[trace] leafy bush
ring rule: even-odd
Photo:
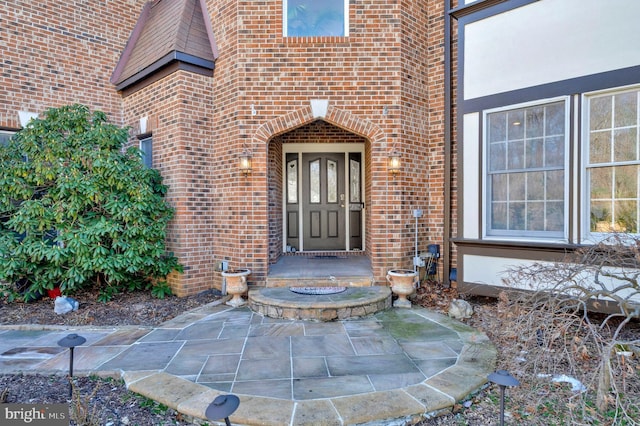
[[[128,131],[109,123],[105,114],[99,111],[91,113],[86,106],[73,105],[48,110],[41,119],[33,120],[4,147],[0,146],[0,278],[2,293],[13,299],[21,289],[22,297],[29,299],[58,285],[64,293],[72,293],[81,288],[96,284],[100,287],[101,298],[107,299],[117,292],[147,288],[156,296],[167,294],[168,285],[163,281],[170,272],[182,270],[176,257],[167,253],[165,245],[166,227],[173,215],[173,210],[164,199],[166,188],[158,171],[144,167],[138,148],[123,149],[128,139]]]

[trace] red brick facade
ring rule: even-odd
[[[112,72],[124,47],[144,1],[91,2],[81,1],[64,2],[51,0],[35,2],[27,0],[0,1],[0,44],[2,51],[0,62],[0,127],[20,128],[17,111],[42,112],[48,108],[74,103],[82,103],[104,111],[116,122],[122,122],[122,100],[109,81]]]
[[[17,111],[41,112],[49,107],[78,102],[106,111],[115,122],[132,127],[132,142],[139,131],[140,118],[147,117],[154,144],[154,166],[160,170],[170,190],[168,197],[176,212],[167,244],[185,266],[185,272],[171,277],[171,284],[179,296],[222,285],[220,274],[214,270],[215,261],[228,260],[230,267],[249,267],[253,272],[249,280],[257,286],[265,282],[269,264],[283,254],[282,197],[283,143],[364,143],[366,215],[365,253],[371,259],[376,281],[383,282],[387,268],[410,267],[414,251],[414,221],[411,210],[421,208],[425,214],[419,222],[419,246],[424,251],[427,244],[444,244],[444,201],[444,91],[444,2],[412,0],[393,2],[358,0],[349,2],[349,37],[287,38],[282,37],[282,0],[206,0],[218,52],[213,78],[180,70],[124,97],[109,81],[145,1],[115,0],[89,8],[84,1],[0,2],[0,32],[4,50],[1,67],[0,90],[4,102],[0,107],[0,126],[18,128]],[[394,178],[387,169],[388,155],[393,149],[402,153],[402,171]],[[246,177],[238,170],[238,156],[247,149],[252,154],[253,172]],[[310,105],[315,98],[329,102],[326,114],[318,122]]]

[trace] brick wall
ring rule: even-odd
[[[215,216],[216,210],[215,206],[222,194],[214,191],[216,178],[212,141],[215,137],[212,130],[214,96],[210,88],[212,78],[183,71],[178,71],[124,98],[125,122],[135,129],[142,117],[148,117],[148,128],[153,138],[153,163],[163,176],[164,182],[169,188],[167,199],[177,212],[169,226],[167,244],[168,249],[176,254],[185,268],[184,274],[175,274],[168,280],[178,296],[200,292],[212,287],[214,281],[213,262],[216,236],[221,230]]]
[[[212,85],[214,93],[213,124],[216,180],[211,191],[225,193],[225,198],[214,204],[216,221],[226,227],[215,236],[214,258],[229,260],[232,267],[245,266],[254,270],[249,281],[262,282],[266,276],[269,261],[274,261],[282,250],[281,171],[281,144],[292,138],[313,141],[313,127],[304,127],[314,120],[307,115],[310,99],[326,99],[331,107],[351,117],[345,121],[325,119],[328,123],[369,140],[365,151],[367,208],[366,245],[377,278],[382,280],[388,267],[410,267],[414,248],[413,208],[421,208],[426,212],[419,229],[421,251],[430,243],[443,243],[443,131],[444,69],[442,35],[444,19],[443,5],[438,2],[405,1],[394,4],[381,1],[357,1],[350,4],[350,33],[348,38],[334,37],[303,39],[282,37],[281,0],[241,1],[208,0],[208,5],[220,54]],[[393,148],[403,152],[403,170],[396,178],[390,177],[387,168],[388,154]],[[237,174],[237,157],[245,149],[253,154],[253,173],[246,178]],[[382,134],[375,137],[362,130],[367,124],[346,125],[348,121],[372,124]]]
[[[282,252],[282,144],[293,141],[356,140],[365,143],[366,247],[377,279],[382,282],[388,268],[410,267],[413,254],[414,230],[413,208],[425,210],[419,229],[421,251],[429,244],[443,242],[444,80],[442,33],[445,13],[442,2],[414,0],[391,2],[379,0],[351,0],[349,9],[350,37],[282,38],[282,0],[206,0],[219,53],[213,78],[179,71],[122,99],[108,81],[143,6],[144,0],[13,2],[0,1],[0,41],[5,49],[0,64],[0,95],[7,101],[0,106],[0,126],[17,127],[17,110],[40,112],[48,107],[77,102],[106,111],[116,123],[130,125],[134,137],[141,117],[148,117],[154,141],[154,163],[170,187],[168,198],[178,213],[170,225],[168,245],[186,267],[185,273],[170,278],[179,296],[222,285],[220,274],[214,271],[215,261],[228,260],[231,268],[244,267],[252,268],[251,283],[264,283],[269,264]],[[315,122],[310,107],[311,99],[326,99],[330,105],[323,124]],[[388,155],[395,148],[402,153],[402,171],[392,178],[387,169]],[[253,155],[253,172],[244,177],[238,169],[238,157],[245,149]]]
[[[106,112],[118,124],[122,123],[121,98],[108,81],[138,16],[143,0],[114,1],[104,2],[80,0],[73,1],[45,0],[40,1],[24,0],[0,1],[0,45],[2,49],[0,66],[0,126],[19,128],[18,111],[41,113],[49,108],[74,103],[81,103]]]
[[[433,136],[425,136],[427,116],[427,92],[422,86],[427,80],[428,47],[417,47],[426,42],[428,18],[443,11],[416,1],[393,4],[380,1],[352,2],[350,6],[350,33],[348,38],[286,39],[282,37],[281,1],[242,1],[226,7],[235,10],[242,27],[237,35],[237,43],[226,45],[216,35],[221,55],[216,65],[236,74],[237,89],[235,123],[216,121],[216,125],[227,130],[238,130],[235,139],[236,153],[245,145],[253,152],[254,164],[267,165],[267,145],[281,142],[275,139],[265,141],[254,137],[260,126],[269,121],[307,107],[311,99],[327,99],[330,105],[364,121],[374,122],[385,135],[367,150],[367,183],[376,183],[368,187],[371,207],[368,211],[367,241],[378,277],[383,276],[385,268],[403,266],[410,262],[413,239],[412,207],[428,207],[422,172],[423,151],[436,148],[442,150],[442,118]],[[255,204],[251,216],[262,209],[270,185],[265,170],[258,169],[250,178],[251,190],[240,184],[237,190],[251,196]],[[406,162],[402,174],[392,182],[385,167],[389,152],[395,145],[406,152]],[[266,229],[279,229],[276,223],[282,219],[274,216],[266,222],[248,221],[248,228],[239,226],[235,233],[248,232],[254,240],[264,241]],[[253,250],[253,255],[266,260],[269,252],[277,252],[278,246],[261,253]],[[428,237],[430,242],[442,237],[441,226]],[[224,65],[226,58],[238,60],[234,66]],[[250,264],[251,260],[240,254],[238,262]],[[278,130],[287,132],[294,129],[285,125]],[[218,27],[215,15],[213,19],[214,33]],[[281,244],[277,237],[270,244]],[[272,211],[273,215],[281,216],[281,212]],[[431,59],[441,53],[431,53]],[[243,203],[249,198],[240,196]],[[408,158],[419,156],[419,161]],[[251,114],[252,104],[256,114]]]
[[[457,109],[454,95],[452,102],[451,131],[452,148],[451,159],[452,168],[451,173],[451,215],[448,219],[451,227],[451,237],[458,237],[458,217],[462,217],[458,213],[458,169],[457,128]],[[457,71],[458,67],[457,63],[458,53],[458,36],[457,21],[452,20],[452,26],[451,30],[452,34],[451,59],[452,59],[451,70],[451,81],[452,87],[457,88]],[[451,244],[450,251],[451,268],[457,267],[457,250],[455,245]],[[452,1],[452,7],[456,7],[458,1]],[[451,283],[455,286],[458,283]]]

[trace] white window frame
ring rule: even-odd
[[[17,131],[7,130],[0,130],[0,134],[4,135],[8,135],[8,137],[6,140],[6,142],[14,135],[18,132]],[[1,140],[0,143],[4,143],[4,138],[2,142]]]
[[[282,0],[282,29],[283,37],[290,37],[288,34],[288,0]],[[342,0],[344,9],[343,10],[344,22],[343,35],[339,37],[349,37],[349,0]],[[316,37],[330,37],[330,35],[314,35],[310,36],[302,36],[303,38]],[[320,2],[324,0],[314,0]]]
[[[571,172],[570,167],[570,96],[562,96],[505,106],[483,111],[482,120],[482,192],[481,196],[482,214],[482,231],[483,239],[490,240],[545,241],[568,242],[569,236],[570,212],[570,178]],[[501,230],[491,230],[490,225],[490,205],[489,192],[490,185],[488,181],[490,176],[489,172],[488,143],[488,115],[494,113],[533,107],[539,107],[558,102],[564,102],[564,109],[565,113],[564,122],[565,133],[564,138],[564,161],[563,166],[564,174],[563,178],[564,186],[563,202],[564,207],[563,216],[563,230],[556,232],[551,231]]]
[[[144,137],[139,139],[139,148],[142,152],[142,161],[145,167],[153,168],[153,139],[151,135]],[[150,152],[147,152],[143,147],[148,140],[150,143]]]
[[[640,91],[640,85],[630,85],[583,93],[581,101],[582,105],[581,127],[580,131],[582,143],[581,158],[581,180],[582,184],[580,189],[582,192],[580,207],[581,211],[581,230],[582,240],[587,243],[596,243],[603,240],[612,235],[612,232],[591,232],[591,208],[590,210],[591,192],[590,183],[588,177],[588,169],[590,169],[589,155],[590,151],[590,100],[596,98],[609,95],[613,96],[627,92]],[[640,165],[640,154],[639,152],[636,161],[614,162],[609,163],[611,166],[636,164]],[[637,105],[637,132],[640,132],[640,99]],[[639,233],[627,233],[630,235],[640,235],[640,219],[638,219]],[[640,138],[635,149],[640,151]],[[640,194],[640,182],[638,182],[638,191]]]

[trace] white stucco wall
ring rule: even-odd
[[[531,261],[509,258],[472,255],[463,255],[464,271],[464,278],[465,282],[471,282],[502,287],[504,286],[503,279],[506,275],[506,272],[510,269],[531,264]]]
[[[542,0],[513,10],[469,24],[464,27],[464,99],[470,99],[596,73],[640,65],[640,34],[638,20],[628,18],[640,16],[640,0]]]
[[[533,264],[535,261],[500,257],[472,255],[463,255],[464,271],[464,281],[507,288],[520,288],[528,290],[544,290],[543,288],[535,289],[528,286],[524,282],[518,283],[512,283],[512,287],[508,287],[502,280],[508,276],[508,271]],[[585,287],[593,285],[594,279],[593,271],[585,271],[574,278],[574,282],[579,283]],[[600,278],[607,289],[621,288],[629,283],[618,279],[601,276]],[[629,298],[635,302],[640,303],[640,296],[632,289],[619,290],[616,294],[621,297]],[[640,273],[638,270],[624,270],[620,268],[604,268],[609,272],[621,277],[625,274],[631,274]],[[540,263],[552,266],[554,264],[547,262],[538,262]]]
[[[481,215],[479,201],[480,187],[480,141],[479,137],[480,113],[471,113],[464,115],[463,119],[464,145],[462,152],[462,158],[464,170],[463,183],[463,209],[462,213],[463,225],[463,238],[476,239],[480,237],[480,232],[478,219]]]

